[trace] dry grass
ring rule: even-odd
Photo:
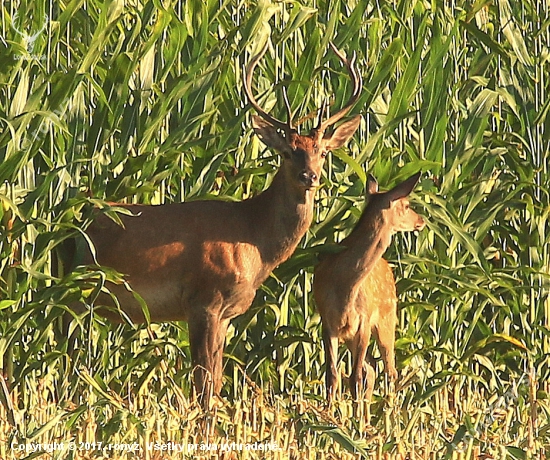
[[[57,402],[50,382],[42,380],[22,394],[15,390],[9,395],[14,407],[13,412],[0,405],[0,459],[38,458],[43,459],[87,458],[132,459],[262,459],[356,459],[361,452],[366,458],[379,459],[491,459],[523,458],[544,459],[548,453],[548,425],[540,415],[548,410],[537,405],[534,389],[527,378],[519,386],[492,400],[487,400],[483,391],[460,384],[458,379],[435,392],[422,405],[413,404],[408,387],[376,397],[370,408],[372,425],[367,423],[368,404],[364,401],[352,402],[346,392],[328,409],[321,395],[313,393],[278,395],[263,392],[255,385],[245,380],[240,387],[237,399],[218,399],[206,414],[170,384],[162,389],[163,397],[158,397],[158,390],[129,393],[123,398],[113,392],[99,393],[93,385],[81,393],[79,405]],[[29,458],[31,452],[17,451],[25,445],[31,449],[39,445],[52,451]],[[21,405],[30,406],[32,410],[17,410]],[[76,450],[70,451],[69,442]]]

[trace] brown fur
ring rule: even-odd
[[[270,187],[257,197],[240,202],[200,201],[156,206],[136,205],[119,205],[131,211],[132,216],[120,215],[124,227],[119,226],[103,215],[99,214],[87,232],[95,248],[98,263],[115,269],[124,275],[129,286],[146,301],[152,322],[183,320],[188,322],[196,389],[201,394],[219,393],[222,382],[222,354],[229,321],[249,308],[259,287],[275,267],[290,257],[312,221],[315,190],[319,184],[327,149],[342,146],[357,129],[359,117],[341,124],[332,135],[324,138],[315,131],[308,137],[292,132],[290,142],[272,126],[258,117],[253,117],[255,131],[265,142],[283,153],[284,160]],[[136,323],[145,320],[140,304],[124,285],[108,285],[109,289],[115,294],[123,311]],[[100,312],[114,321],[121,321],[111,297],[103,293],[96,302]],[[93,263],[90,252],[85,263]]]
[[[421,230],[424,226],[424,220],[410,208],[407,197],[418,180],[419,175],[415,175],[386,193],[379,193],[375,179],[371,175],[367,184],[369,201],[355,229],[340,244],[344,249],[340,252],[327,255],[315,268],[313,290],[316,303],[322,319],[326,361],[326,381],[328,398],[332,400],[338,384],[337,357],[339,340],[345,341],[352,354],[353,363],[350,384],[353,397],[358,398],[363,392],[364,373],[367,372],[367,385],[366,398],[370,399],[373,387],[374,369],[371,362],[367,362],[367,350],[372,332],[377,340],[387,374],[392,380],[396,378],[394,343],[395,337],[397,298],[393,274],[389,265],[382,257],[390,242],[392,234],[399,231]]]
[[[244,89],[251,106],[260,114],[252,117],[254,130],[263,142],[283,155],[283,162],[270,187],[257,197],[241,202],[203,201],[157,206],[121,205],[132,212],[133,216],[121,216],[124,226],[120,227],[101,214],[87,230],[97,253],[97,260],[101,265],[110,266],[125,275],[129,287],[145,300],[152,321],[186,320],[189,324],[190,344],[196,389],[204,406],[208,406],[210,393],[219,393],[222,383],[222,357],[226,333],[230,320],[246,311],[251,305],[256,291],[275,267],[290,257],[312,221],[315,190],[319,184],[326,153],[345,144],[356,130],[360,122],[360,115],[343,123],[330,134],[325,134],[328,127],[338,122],[357,100],[361,91],[361,78],[354,66],[355,56],[349,63],[335,47],[331,46],[349,72],[353,82],[353,93],[345,106],[323,123],[321,109],[318,126],[308,135],[300,135],[293,126],[291,109],[285,90],[283,94],[289,118],[285,124],[265,112],[256,101],[251,88],[254,69],[268,48],[267,42],[262,51],[251,60],[245,74]],[[116,294],[121,310],[137,323],[145,320],[141,306],[130,291],[120,284],[109,288]],[[103,313],[116,321],[121,319],[111,296],[103,295],[98,300],[99,305],[104,305]],[[93,262],[90,252],[87,263]]]

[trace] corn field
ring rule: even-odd
[[[550,457],[550,258],[550,173],[550,1],[544,0],[62,0],[6,0],[0,8],[0,459],[257,459],[542,459]],[[252,134],[251,110],[242,88],[244,65],[269,41],[269,48],[256,73],[254,86],[261,102],[273,115],[284,120],[283,85],[303,130],[309,128],[325,98],[335,110],[343,105],[351,91],[349,78],[329,46],[331,41],[349,57],[355,52],[363,83],[362,95],[350,114],[364,116],[359,131],[348,145],[330,154],[317,195],[315,221],[292,258],[277,268],[260,289],[250,310],[233,321],[226,341],[222,398],[211,411],[202,411],[192,396],[191,362],[187,324],[114,325],[93,312],[75,318],[72,328],[81,345],[70,359],[61,322],[71,303],[91,304],[108,281],[120,282],[121,275],[106,267],[79,266],[72,270],[62,264],[62,243],[85,233],[94,208],[110,202],[157,204],[201,199],[244,200],[267,188],[281,160]],[[372,404],[352,399],[345,384],[333,406],[326,406],[320,318],[311,295],[312,272],[319,254],[349,234],[363,209],[367,172],[386,190],[418,170],[424,172],[411,202],[428,223],[423,232],[396,236],[385,256],[393,265],[399,297],[396,355],[399,378],[393,390],[379,366]],[[349,375],[350,355],[342,345],[341,375]]]

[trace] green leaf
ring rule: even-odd
[[[367,458],[368,458],[368,453],[359,443],[355,441],[346,433],[339,428],[338,427],[321,425],[306,425],[303,430],[309,430],[319,432],[331,438],[349,452],[355,454],[360,454]]]

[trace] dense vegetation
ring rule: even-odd
[[[150,442],[217,443],[277,442],[280,451],[182,452],[169,458],[343,458],[370,457],[455,458],[541,458],[550,451],[549,357],[550,351],[549,247],[550,33],[549,4],[535,0],[393,0],[310,0],[279,2],[268,0],[9,0],[0,7],[0,364],[6,382],[0,388],[0,458],[25,458],[32,453],[10,448],[11,444],[67,442],[145,443]],[[308,128],[316,109],[327,96],[336,108],[349,96],[349,79],[327,44],[331,40],[349,56],[355,51],[364,81],[363,94],[351,114],[362,113],[365,120],[349,146],[334,152],[327,161],[314,224],[295,255],[264,284],[249,312],[234,321],[227,342],[223,404],[209,414],[200,413],[190,397],[190,360],[186,324],[112,326],[96,315],[83,316],[77,329],[82,346],[67,366],[67,338],[61,334],[61,317],[71,301],[91,304],[106,282],[120,275],[94,265],[70,270],[56,263],[63,241],[82,233],[90,219],[90,209],[112,200],[155,204],[197,199],[245,199],[267,188],[280,159],[252,136],[249,107],[242,91],[242,68],[267,39],[271,46],[256,75],[256,87],[265,106],[284,120],[281,86],[287,84],[291,103]],[[397,236],[386,257],[394,263],[400,296],[397,361],[401,377],[395,394],[387,391],[382,373],[377,382],[370,429],[366,429],[365,404],[353,404],[346,391],[331,410],[323,406],[324,357],[320,337],[320,321],[311,296],[311,277],[317,254],[349,233],[361,212],[367,171],[386,189],[419,169],[424,172],[413,202],[429,223],[419,235]],[[44,458],[136,458],[130,451],[103,451],[89,444],[83,451],[56,450]],[[144,449],[139,458],[165,458],[166,453]],[[350,357],[345,353],[341,371],[348,373]]]

